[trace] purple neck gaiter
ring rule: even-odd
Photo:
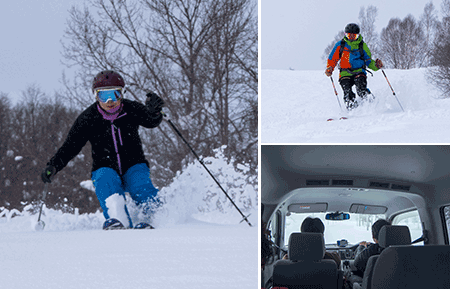
[[[120,105],[110,110],[106,111],[101,108],[99,104],[97,104],[98,111],[100,112],[105,120],[113,121],[117,118],[121,111],[123,107],[123,106],[122,102]]]

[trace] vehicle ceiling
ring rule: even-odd
[[[383,205],[388,206],[391,213],[402,208],[418,206],[424,199],[439,203],[450,202],[450,146],[420,145],[291,145],[262,145],[261,150],[261,202],[270,207],[276,206],[281,202],[289,203],[329,201],[329,211],[337,209],[345,210],[352,203],[363,203]],[[355,180],[354,186],[341,186],[328,189],[323,188],[306,188],[306,179],[328,179],[343,178]],[[380,189],[369,188],[368,184],[373,181],[398,183],[404,185],[411,185],[411,189],[405,192]]]

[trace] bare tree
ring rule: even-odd
[[[126,1],[122,0],[91,0],[88,7],[71,9],[64,44],[64,57],[68,65],[75,65],[80,68],[72,84],[66,79],[67,88],[82,105],[93,101],[89,91],[90,81],[100,69],[113,69],[124,75],[129,85],[127,94],[133,99],[143,101],[149,88],[155,91],[166,101],[167,106],[164,110],[195,149],[202,155],[210,155],[213,149],[223,145],[229,146],[229,154],[239,155],[257,165],[257,125],[257,113],[254,109],[257,98],[257,42],[256,7],[254,1],[246,0],[187,0],[183,1],[157,0]],[[142,133],[151,165],[163,169],[155,172],[156,184],[165,185],[190,157],[190,151],[164,123],[157,131],[148,130]],[[85,94],[74,93],[73,87],[84,88]],[[254,122],[243,122],[251,118]]]
[[[420,20],[420,24],[424,32],[425,38],[425,55],[424,66],[429,66],[431,61],[431,57],[433,41],[435,37],[436,33],[438,20],[433,3],[431,1],[425,5],[423,14],[421,16]]]
[[[344,30],[340,30],[335,36],[332,42],[326,47],[322,56],[322,59],[325,63],[337,42],[341,41],[344,38],[345,34]]]
[[[8,147],[8,143],[10,135],[10,125],[9,127],[10,122],[11,106],[10,101],[7,94],[2,92],[0,92],[0,162],[1,162],[1,158],[2,158],[6,155],[6,151]],[[1,163],[0,163],[0,167],[1,167]]]
[[[0,184],[1,199],[10,208],[22,209],[24,205],[35,202],[41,198],[43,186],[40,175],[47,162],[62,144],[78,112],[67,108],[63,105],[59,98],[51,99],[46,96],[37,85],[29,85],[22,93],[22,100],[10,112],[8,144],[2,172],[4,184]],[[51,186],[51,193],[46,200],[48,206],[66,207],[71,210],[75,207],[79,207],[81,212],[96,210],[100,205],[92,201],[92,193],[80,187],[80,182],[89,179],[90,163],[80,157],[84,154],[88,157],[87,152],[83,151],[79,158],[76,158],[68,168],[55,176]]]
[[[361,32],[361,34],[363,37],[364,41],[368,46],[372,54],[375,55],[379,54],[379,46],[378,42],[379,38],[375,25],[376,19],[378,14],[378,10],[375,6],[369,5],[366,11],[364,6],[360,8],[359,16],[359,20]]]
[[[9,164],[12,161],[8,153],[8,148],[10,148],[10,144],[11,136],[12,132],[10,127],[11,121],[11,106],[10,101],[6,93],[1,92],[0,95],[0,206],[7,206],[8,202],[6,196],[6,188],[9,187],[10,183],[6,169],[10,167]]]
[[[428,69],[428,79],[441,91],[444,98],[450,98],[450,43],[449,39],[450,35],[450,0],[443,0],[441,6],[443,17],[441,22],[437,22],[436,27],[436,34],[433,42],[432,49],[430,54],[431,58],[430,62],[433,66]]]
[[[237,160],[251,163],[249,158],[245,156],[250,152],[247,147],[252,145],[256,150],[257,140],[254,134],[249,134],[244,129],[250,125],[255,134],[257,130],[257,123],[242,122],[243,118],[251,118],[257,121],[257,111],[252,111],[252,100],[257,100],[253,97],[257,92],[257,45],[256,22],[256,17],[245,8],[250,2],[243,0],[226,0],[215,19],[211,39],[207,44],[202,56],[204,65],[208,70],[204,70],[203,79],[208,80],[207,86],[215,110],[207,110],[208,118],[220,121],[209,124],[213,127],[209,131],[218,133],[218,146],[225,143],[228,147],[227,153],[238,156]],[[215,117],[211,114],[219,114]]]
[[[442,0],[441,5],[441,11],[443,19],[448,18],[450,18],[450,0]]]
[[[383,28],[381,34],[381,54],[387,67],[402,69],[409,69],[424,66],[424,55],[426,50],[424,34],[420,25],[410,13],[403,21],[398,18],[392,18],[389,22],[386,28]]]

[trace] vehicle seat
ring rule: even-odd
[[[444,288],[450,288],[450,245],[426,245],[424,246],[393,246],[386,249],[381,253],[376,264],[375,264],[372,281],[372,288],[425,288],[429,289]]]
[[[390,225],[386,225],[381,228],[379,233],[378,242],[380,246],[385,249],[391,246],[398,245],[411,245],[411,238],[409,228],[406,226]],[[366,265],[366,270],[365,268],[362,284],[356,283],[353,284],[353,288],[362,288],[367,289],[371,288],[371,285],[373,277],[373,270],[376,263],[380,255],[375,255],[370,257]]]
[[[289,239],[288,252],[289,260],[279,260],[274,264],[273,279],[273,287],[302,288],[338,288],[343,277],[339,275],[338,269],[335,260],[323,259],[325,252],[325,244],[323,234],[317,233],[292,233]]]

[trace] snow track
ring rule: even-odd
[[[374,77],[368,76],[368,87],[376,97],[375,103],[367,103],[350,113],[342,114],[331,84],[330,78],[326,77],[322,71],[288,71],[262,70],[261,79],[261,132],[260,137],[262,143],[446,143],[450,142],[450,136],[446,133],[450,124],[450,99],[441,99],[440,93],[433,85],[429,84],[426,78],[427,69],[416,69],[412,70],[384,70],[405,112],[402,112],[400,107],[381,72],[374,72]],[[343,122],[326,122],[328,118],[338,118],[342,115],[351,117]],[[335,71],[334,78],[342,106],[343,93],[337,81],[338,75]]]

